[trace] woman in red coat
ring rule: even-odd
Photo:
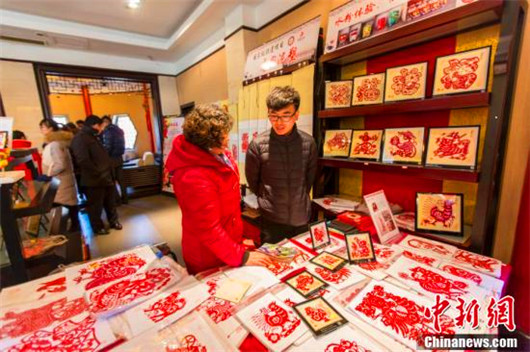
[[[174,139],[172,149],[166,162],[166,167],[172,176],[171,182],[182,213],[182,252],[188,271],[193,274],[209,269],[222,266],[261,265],[265,266],[271,263],[269,257],[259,252],[247,251],[243,243],[243,226],[241,218],[239,176],[237,165],[227,150],[228,142],[228,134],[233,124],[232,119],[228,114],[216,106],[210,105],[200,105],[187,115],[183,128],[183,134]]]

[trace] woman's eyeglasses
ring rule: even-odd
[[[297,111],[296,111],[291,114],[287,115],[282,115],[268,114],[268,117],[271,122],[276,122],[279,120],[281,120],[283,122],[289,122],[294,115],[295,115]]]

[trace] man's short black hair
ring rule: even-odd
[[[90,126],[99,125],[102,123],[102,119],[96,115],[90,115],[85,119],[84,124]]]
[[[22,131],[18,130],[13,130],[12,133],[12,138],[15,139],[24,139],[25,141],[26,137],[25,135]]]
[[[285,86],[283,87],[275,87],[267,97],[266,100],[266,104],[268,109],[273,111],[282,109],[286,107],[291,104],[293,104],[296,112],[298,111],[300,104],[300,96],[298,92],[291,86]]]
[[[83,120],[77,120],[76,123],[78,125],[82,125],[86,122]]]
[[[105,115],[101,118],[102,122],[109,121],[107,122],[112,123],[112,121],[109,115]]]

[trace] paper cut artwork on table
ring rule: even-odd
[[[216,290],[215,297],[235,303],[239,303],[249,289],[252,285],[252,283],[240,280],[230,278],[223,281],[221,285]]]
[[[419,127],[415,128],[399,128],[385,129],[385,136],[382,161],[385,163],[402,163],[421,164],[423,155],[424,137],[424,127]]]
[[[269,349],[273,351],[282,351],[288,347],[304,334],[308,330],[294,311],[277,298],[271,294],[269,292],[256,301],[250,304],[239,312],[237,314],[238,319],[246,326],[255,337]]]
[[[425,98],[427,70],[428,63],[425,62],[420,63],[397,67],[388,68],[386,71],[385,96],[385,102],[389,102],[398,101],[420,99]]]
[[[432,240],[427,239],[422,237],[411,235],[406,236],[398,245],[405,248],[410,248],[414,250],[419,250],[423,252],[427,252],[429,255],[434,256],[441,258],[445,260],[451,260],[454,254],[457,250],[457,248],[451,245]]]
[[[326,82],[325,87],[325,109],[336,108],[340,108],[349,107],[351,102],[352,88],[352,80],[345,80],[347,81]]]
[[[368,232],[361,232],[363,233],[350,234],[346,234],[345,237],[347,251],[348,257],[350,264],[355,263],[370,262],[375,260],[375,253],[371,237]]]
[[[403,249],[402,252],[402,256],[417,262],[420,263],[437,268],[439,264],[441,264],[442,260],[438,257],[429,255],[428,253],[417,250],[409,249]]]
[[[321,280],[307,271],[304,271],[284,281],[298,293],[305,297],[307,297],[327,286],[325,282]]]
[[[385,77],[385,73],[376,74],[354,77],[353,82],[353,87],[352,106],[364,105],[377,104],[383,103],[384,91]]]
[[[425,166],[435,166],[468,169],[474,170],[477,166],[477,157],[480,132],[480,126],[454,126],[448,127],[430,128],[425,161]]]
[[[436,58],[436,66],[434,79],[433,96],[484,91],[487,89],[490,63],[491,50],[491,46],[475,49]]]
[[[16,338],[47,327],[53,324],[69,319],[86,311],[88,307],[83,297],[72,300],[68,300],[64,297],[58,300],[45,303],[40,303],[39,307],[34,304],[29,307],[27,305],[9,308],[1,310],[0,321],[0,339],[9,338]]]
[[[502,262],[498,260],[493,258],[462,250],[457,250],[454,254],[452,261],[454,264],[480,272],[494,277],[498,279],[501,275]]]
[[[300,303],[294,306],[294,309],[316,336],[329,333],[335,330],[343,324],[347,323],[346,319],[323,298],[322,297],[319,297]]]
[[[443,262],[438,268],[441,270],[453,275],[472,281],[478,285],[486,289],[495,291],[498,295],[501,293],[504,286],[504,281],[495,278],[491,276],[480,273],[473,270],[463,268],[450,262]]]
[[[425,314],[426,308],[433,307],[433,302],[425,298],[394,286],[385,282],[381,282],[371,281],[355,298],[347,308],[359,315],[365,321],[387,334],[393,337],[410,348],[417,349],[417,344],[421,342],[422,336],[429,334],[435,334],[435,331],[432,317],[428,319]],[[439,320],[442,335],[453,335],[455,332],[454,321],[450,317],[442,315]]]
[[[353,133],[351,145],[351,151],[349,157],[355,159],[367,160],[374,161],[378,161],[380,157],[381,153],[381,143],[383,134],[383,130],[354,130]]]
[[[342,130],[326,130],[325,137],[323,147],[323,157],[348,157],[350,152],[350,148],[352,139],[352,130],[344,129]]]
[[[334,272],[321,267],[311,265],[307,267],[310,272],[327,283],[332,287],[337,290],[341,290],[365,279],[365,276],[354,270],[349,267],[344,267]]]
[[[446,234],[459,235],[463,235],[463,202],[464,204],[463,194],[451,193],[416,193],[416,232],[439,233]]]
[[[382,190],[369,194],[363,196],[369,211],[378,235],[379,239],[382,244],[386,244],[394,241],[401,236],[401,234],[398,228],[387,200],[384,191]]]
[[[14,286],[3,288],[0,294],[0,301],[3,307],[20,304],[33,302],[39,300],[49,300],[61,298],[66,296],[66,281],[65,272],[60,272],[62,273],[55,274]]]

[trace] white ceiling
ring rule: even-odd
[[[225,44],[223,38],[242,25],[257,28],[304,0],[143,0],[138,10],[126,8],[126,0],[0,0],[0,58],[58,63],[167,74],[177,74]]]

